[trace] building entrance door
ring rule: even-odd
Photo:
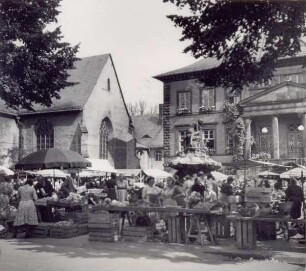
[[[302,157],[303,149],[303,140],[302,133],[300,132],[289,132],[288,135],[288,158],[300,158]]]

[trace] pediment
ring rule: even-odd
[[[306,100],[306,88],[302,85],[296,83],[290,82],[285,82],[255,94],[241,101],[240,105],[244,107],[250,105],[257,105],[271,103],[271,104],[280,103],[288,103],[297,101]]]

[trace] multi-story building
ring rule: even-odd
[[[233,157],[231,151],[234,142],[228,131],[229,127],[225,124],[223,111],[226,100],[230,99],[242,107],[246,138],[245,145],[245,150],[252,149],[253,153],[265,152],[270,154],[273,160],[284,163],[292,160],[301,163],[306,156],[306,116],[306,44],[301,41],[302,51],[295,57],[279,59],[273,78],[265,83],[252,84],[244,88],[240,95],[231,97],[226,89],[205,87],[197,81],[206,71],[217,67],[220,63],[213,59],[203,59],[186,67],[158,75],[154,77],[164,83],[164,116],[163,120],[164,132],[164,153],[166,164],[179,152],[183,150],[182,141],[188,129],[195,123],[200,123],[200,128],[202,135],[207,141],[207,147],[212,158],[224,164],[231,164]],[[254,143],[250,149],[250,142]]]

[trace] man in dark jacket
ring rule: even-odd
[[[286,196],[285,198],[286,202],[292,202],[292,204],[291,213],[290,211],[291,218],[296,219],[300,217],[301,215],[301,211],[302,203],[304,199],[304,195],[303,191],[301,187],[297,185],[297,180],[294,178],[292,178],[288,187],[286,191],[285,192]]]

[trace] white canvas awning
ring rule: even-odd
[[[131,177],[133,175],[137,176],[141,174],[142,170],[143,169],[117,169],[118,173],[118,174],[122,174],[127,177]]]
[[[165,171],[156,169],[144,169],[143,172],[148,176],[150,176],[156,178],[162,178],[173,177],[172,174],[169,173]]]
[[[90,162],[91,162],[92,166],[87,168],[89,170],[101,172],[110,173],[118,173],[118,171],[110,164],[108,160],[102,159],[95,159],[90,158],[86,159]]]
[[[258,176],[262,177],[275,176],[279,176],[280,174],[272,172],[273,171],[264,171],[259,173],[258,172]]]
[[[10,175],[14,175],[14,171],[13,171],[8,168],[4,166],[0,166],[0,175],[4,175],[8,176]]]
[[[249,161],[263,165],[276,167],[291,168],[291,166],[286,166],[273,163],[269,162],[259,161],[251,159],[249,159]]]
[[[216,181],[222,181],[227,180],[227,179],[229,176],[217,171],[211,171],[210,174],[214,177]]]
[[[280,175],[281,178],[285,178],[290,179],[291,177],[295,177],[297,178],[304,177],[305,179],[306,173],[306,169],[300,167],[296,167],[281,174]]]

